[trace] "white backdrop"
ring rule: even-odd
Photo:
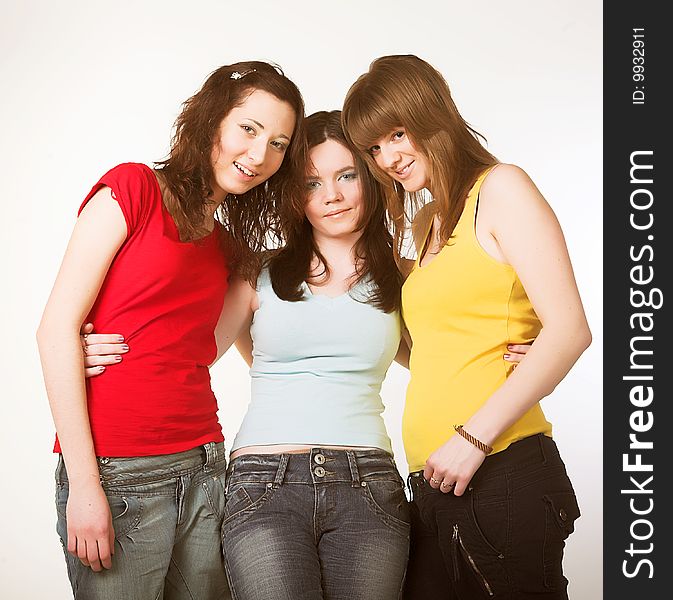
[[[0,596],[14,600],[70,597],[60,546],[54,531],[52,425],[33,336],[83,196],[106,170],[122,161],[151,162],[165,157],[171,127],[181,102],[196,91],[215,67],[247,58],[278,62],[303,91],[308,111],[340,108],[347,88],[380,54],[414,53],[434,64],[446,77],[463,116],[489,139],[489,149],[502,160],[523,166],[552,205],[564,229],[594,337],[593,345],[551,397],[543,402],[578,495],[583,514],[567,547],[565,564],[573,600],[594,600],[602,595],[602,404],[601,400],[602,262],[602,6],[598,0],[550,0],[385,2],[343,1],[232,2],[205,0],[190,3],[174,1],[0,0],[0,128],[0,179],[2,250],[2,386],[0,450],[6,458],[0,502],[2,541],[0,548]],[[233,350],[213,370],[213,387],[219,399],[226,437],[232,441],[249,397],[247,371]],[[407,373],[394,364],[383,387],[387,421],[401,472],[406,472],[399,429]]]

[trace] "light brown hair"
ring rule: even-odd
[[[196,239],[203,236],[205,211],[212,194],[211,183],[213,179],[212,150],[222,121],[233,108],[241,104],[254,90],[262,90],[289,104],[295,114],[295,125],[291,141],[278,171],[265,182],[238,196],[229,194],[217,210],[217,217],[227,231],[227,250],[232,268],[248,280],[254,280],[258,270],[259,252],[277,244],[279,236],[277,205],[304,192],[306,149],[303,131],[304,105],[302,97],[296,85],[284,75],[279,67],[260,61],[248,61],[223,66],[211,73],[200,90],[186,101],[176,121],[168,158],[155,164],[169,192],[165,200],[183,241]]]
[[[497,160],[478,140],[483,137],[465,121],[454,104],[448,85],[442,75],[428,63],[413,55],[394,55],[379,58],[372,62],[368,72],[359,77],[348,91],[343,108],[342,120],[346,136],[364,157],[376,177],[384,186],[387,205],[395,230],[395,248],[399,257],[406,227],[410,217],[405,200],[410,200],[413,209],[422,203],[421,193],[406,194],[402,186],[393,180],[377,166],[369,151],[375,141],[401,127],[405,129],[413,145],[427,160],[429,171],[428,187],[432,190],[435,209],[441,218],[440,241],[442,245],[447,243],[463,210],[467,195],[480,173],[489,166],[496,164]]]

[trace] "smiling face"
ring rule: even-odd
[[[232,109],[221,122],[212,152],[213,181],[211,185],[213,190],[213,201],[221,203],[228,194],[239,195],[264,182],[275,173],[280,167],[294,131],[295,121],[295,113],[289,104],[262,90],[255,90],[240,104]]]
[[[312,167],[307,177],[307,198],[305,206],[305,214],[313,228],[315,238],[346,238],[360,235],[358,228],[362,211],[362,189],[354,157],[346,147],[336,141],[330,139],[310,149],[309,157]]]
[[[427,160],[419,150],[414,146],[405,129],[400,126],[379,139],[369,148],[369,152],[379,167],[388,175],[400,183],[407,192],[416,192],[429,186],[429,172]]]

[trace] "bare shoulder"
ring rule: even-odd
[[[517,210],[521,208],[546,205],[546,201],[528,174],[523,169],[516,165],[503,163],[498,165],[484,180],[480,193],[480,206],[494,212]]]

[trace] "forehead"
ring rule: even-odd
[[[290,104],[263,90],[253,90],[241,103],[232,108],[225,119],[250,119],[258,122],[266,129],[272,129],[277,134],[283,133],[289,137],[293,131],[296,117],[295,112]]]
[[[310,149],[309,153],[310,165],[308,165],[313,167],[310,172],[326,173],[330,171],[336,171],[345,167],[355,165],[355,160],[350,150],[340,143],[333,140],[326,140],[326,141]]]

